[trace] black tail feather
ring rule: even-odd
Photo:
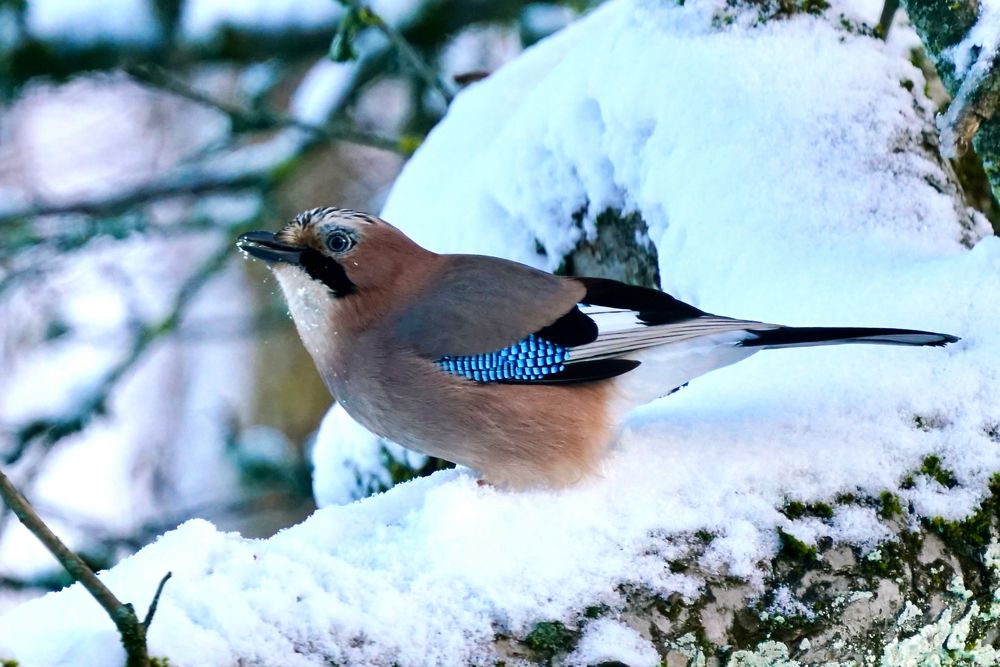
[[[741,342],[743,347],[795,347],[852,343],[917,346],[942,346],[961,340],[953,335],[916,330],[883,328],[805,327],[783,327],[778,329],[768,330],[750,330],[757,337]]]

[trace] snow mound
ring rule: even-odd
[[[165,571],[173,570],[150,635],[151,651],[178,664],[494,664],[496,635],[523,637],[540,621],[559,620],[576,627],[585,608],[619,609],[628,588],[693,597],[700,591],[699,569],[763,582],[762,566],[778,549],[776,526],[808,544],[827,536],[869,549],[891,535],[875,512],[835,503],[831,518],[791,519],[779,510],[788,501],[827,502],[844,491],[861,498],[891,491],[917,511],[956,519],[974,510],[1000,466],[1000,345],[996,336],[1000,297],[1000,243],[947,192],[948,175],[919,148],[932,128],[920,72],[879,41],[849,32],[836,20],[800,15],[756,27],[722,3],[616,0],[535,47],[496,74],[464,91],[398,180],[383,215],[432,249],[499,254],[554,269],[606,208],[637,211],[647,223],[666,290],[714,313],[800,325],[891,326],[947,331],[964,339],[944,350],[854,346],[768,352],[700,379],[679,393],[636,411],[599,476],[563,492],[508,493],[481,487],[464,471],[445,471],[350,505],[329,507],[265,542],[220,533],[202,521],[190,522],[102,575],[119,596],[142,607]],[[0,619],[0,643],[27,665],[121,664],[114,628],[77,586],[21,606]],[[584,661],[602,652],[608,637],[627,635],[640,661],[647,647],[625,627],[586,626],[578,648]],[[324,425],[315,460],[333,462],[342,436],[365,448],[363,433]],[[670,561],[689,557],[694,532],[710,537],[696,569],[671,573]],[[318,474],[318,497],[343,498],[343,480]],[[930,454],[954,477],[948,485],[918,471]]]

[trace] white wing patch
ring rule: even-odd
[[[648,325],[640,321],[638,311],[581,305],[580,310],[598,324],[598,336],[595,341],[571,349],[570,362],[619,357],[636,351],[658,346],[667,345],[728,332],[743,331],[750,329],[765,330],[781,328],[777,325],[710,315],[673,323],[658,325]]]

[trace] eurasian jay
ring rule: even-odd
[[[300,214],[277,233],[252,232],[239,237],[239,248],[269,263],[282,288],[297,330],[331,394],[355,420],[376,434],[421,452],[478,470],[487,483],[516,488],[567,486],[592,473],[630,409],[669,393],[701,374],[746,358],[763,349],[848,343],[943,346],[959,339],[951,335],[906,329],[790,327],[712,315],[660,291],[600,278],[560,277],[508,260],[486,256],[435,253],[422,248],[390,224],[372,215],[336,208],[318,208]]]

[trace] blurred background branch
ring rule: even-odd
[[[283,128],[295,128],[303,131],[317,141],[344,141],[405,154],[412,152],[412,139],[389,137],[351,127],[345,124],[328,123],[324,125],[315,125],[298,119],[286,114],[262,108],[244,110],[195,90],[163,69],[155,66],[134,65],[126,67],[125,71],[138,81],[212,108],[228,116],[233,133],[264,131]]]
[[[127,372],[131,370],[155,341],[173,332],[179,324],[186,310],[191,306],[194,295],[219,271],[232,254],[229,248],[222,245],[190,275],[180,288],[167,315],[160,320],[141,327],[134,336],[129,350],[119,362],[108,369],[72,408],[70,413],[37,419],[17,429],[14,446],[5,457],[5,463],[9,465],[17,462],[28,447],[37,442],[43,446],[51,446],[60,440],[85,428],[94,417],[106,412],[108,399],[115,386]]]

